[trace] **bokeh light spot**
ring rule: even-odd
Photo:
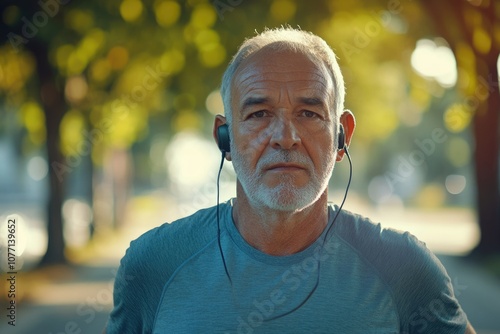
[[[173,1],[162,1],[155,3],[154,8],[156,20],[158,24],[162,27],[169,27],[176,23],[180,16],[181,12],[181,7],[177,2]]]
[[[129,56],[128,50],[124,47],[120,46],[116,46],[112,48],[111,48],[109,52],[108,53],[107,58],[111,68],[114,70],[118,70],[123,69],[128,62]]]
[[[174,49],[164,52],[160,59],[160,65],[162,70],[166,72],[171,74],[175,74],[181,72],[184,67],[185,63],[185,56],[181,51]]]
[[[217,15],[213,6],[209,4],[204,3],[196,6],[193,11],[191,17],[191,23],[194,27],[201,28],[206,28],[210,27],[214,25],[217,19]]]
[[[457,168],[462,167],[470,163],[471,155],[471,150],[469,142],[468,142],[462,138],[458,137],[452,137],[446,144],[445,151],[446,156],[452,165]]]
[[[483,54],[487,54],[490,51],[492,43],[492,40],[489,34],[482,28],[479,27],[474,29],[473,34],[473,45],[475,49],[479,52]]]
[[[120,8],[120,13],[123,19],[128,22],[133,22],[137,20],[141,16],[143,9],[143,5],[141,1],[137,0],[125,0],[121,3]]]
[[[447,190],[450,194],[456,195],[462,193],[464,190],[466,186],[466,178],[462,175],[448,175],[446,178],[445,182],[445,186]]]
[[[88,90],[88,84],[83,76],[75,76],[70,78],[66,81],[65,92],[66,97],[70,102],[75,103],[81,102],[87,94]]]
[[[64,116],[62,120],[60,125],[61,139],[61,148],[62,152],[66,157],[71,155],[75,156],[80,155],[79,151],[79,147],[83,139],[84,121],[83,116],[80,111],[76,110],[69,110]]]
[[[208,95],[205,104],[207,109],[211,114],[215,115],[224,113],[224,110],[223,101],[219,90],[215,90]]]
[[[419,74],[425,77],[435,79],[442,87],[452,87],[456,84],[457,78],[457,68],[455,56],[450,48],[446,46],[438,46],[434,41],[423,39],[418,41],[416,47],[411,56],[411,65]]]
[[[200,51],[199,56],[200,61],[205,67],[210,68],[216,67],[220,65],[225,60],[226,56],[226,49],[221,44],[216,43],[207,45]]]
[[[21,107],[20,112],[21,116],[21,120],[25,127],[28,131],[29,137],[34,144],[40,145],[44,142],[46,134],[45,125],[45,116],[42,109],[37,103],[33,102],[25,102]]]
[[[446,110],[443,116],[445,125],[448,130],[452,132],[457,133],[463,131],[470,123],[472,116],[471,111],[463,104],[453,104]]]
[[[38,181],[42,180],[43,179],[47,176],[48,172],[48,166],[47,161],[43,158],[39,156],[35,156],[30,159],[27,165],[27,170],[28,174],[33,180]]]

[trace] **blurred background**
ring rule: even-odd
[[[13,270],[8,261],[8,221],[16,219],[15,258],[17,318],[15,328],[2,313],[1,333],[97,333],[102,329],[112,305],[112,284],[118,264],[130,241],[149,229],[216,204],[216,178],[221,156],[211,134],[215,114],[224,114],[219,88],[222,73],[243,39],[267,28],[288,24],[323,36],[336,52],[345,77],[347,92],[346,106],[356,115],[357,127],[350,150],[353,161],[353,180],[345,208],[368,216],[386,226],[410,231],[436,252],[448,270],[458,296],[478,333],[500,333],[500,287],[499,94],[500,2],[492,0],[421,1],[399,0],[304,1],[294,0],[197,0],[21,1],[3,0],[0,8],[0,264],[3,274]],[[330,183],[331,201],[339,203],[345,191],[349,168],[347,160],[337,165]],[[222,201],[235,196],[235,175],[230,163],[225,163],[220,184]],[[7,281],[2,277],[1,303],[9,303]]]

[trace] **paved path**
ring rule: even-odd
[[[491,276],[483,271],[476,265],[459,257],[447,256],[438,256],[445,267],[453,283],[457,297],[468,317],[470,322],[476,330],[478,334],[500,334],[500,279]]]
[[[17,300],[18,307],[16,311],[16,327],[8,325],[3,311],[0,326],[0,334],[72,334],[101,333],[112,305],[112,284],[115,271],[115,267],[99,266],[81,266],[45,268],[42,274],[38,271],[36,282],[30,278],[27,287],[19,273],[19,283],[16,289],[24,296]],[[5,301],[2,301],[2,311],[4,306]],[[48,279],[50,275],[53,279]]]

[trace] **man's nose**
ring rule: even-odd
[[[287,150],[295,148],[301,143],[301,141],[298,130],[292,119],[290,119],[287,117],[276,117],[271,124],[271,137],[270,144],[273,148],[280,149],[287,149]]]

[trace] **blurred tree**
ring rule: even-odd
[[[34,3],[7,0],[2,3],[0,31],[4,40],[0,53],[1,74],[0,91],[6,105],[25,114],[23,122],[33,145],[46,145],[50,171],[50,193],[47,213],[49,246],[44,263],[64,262],[63,223],[61,213],[67,176],[80,165],[93,166],[85,183],[92,188],[93,198],[87,199],[93,207],[96,222],[116,226],[122,221],[133,165],[130,150],[134,143],[147,139],[151,128],[161,129],[165,138],[180,130],[209,128],[212,122],[205,110],[205,98],[218,86],[230,52],[234,52],[243,39],[264,28],[288,24],[318,33],[334,47],[340,58],[349,90],[347,105],[355,110],[359,125],[356,140],[359,148],[371,152],[378,142],[388,137],[401,123],[401,110],[414,103],[420,111],[427,107],[430,97],[423,92],[415,94],[412,84],[420,80],[408,72],[409,55],[422,31],[407,29],[421,24],[425,17],[416,2],[388,1],[360,1],[340,2],[325,0],[315,2],[314,6],[305,1],[285,0],[262,1],[156,0],[124,0],[72,2],[68,0],[44,0]],[[484,31],[472,34],[468,29],[490,18],[478,19],[475,13],[472,18],[460,21],[464,32],[447,31],[449,24],[438,25],[439,32],[453,45],[460,65],[474,78],[474,71],[485,70],[476,59],[484,59],[486,39]],[[498,141],[486,137],[496,132],[479,131],[478,168],[488,168],[478,174],[481,227],[488,229],[496,219],[491,205],[496,198],[498,205],[498,189],[492,190],[492,173],[499,170],[491,159],[498,161],[498,146],[495,155],[484,154]],[[424,1],[424,5],[442,22],[449,22],[439,17],[452,3],[436,4]],[[484,111],[488,119],[482,126],[493,126],[491,112]],[[466,12],[485,10],[465,3]],[[476,85],[469,89],[469,97],[481,86]],[[43,127],[29,119],[45,121]],[[82,159],[91,159],[92,164],[82,164]],[[491,233],[491,240],[498,239],[498,233]],[[466,37],[471,38],[469,44],[460,42]],[[487,79],[490,72],[479,72]]]
[[[6,52],[13,54],[21,54],[28,53],[27,57],[34,59],[34,67],[36,75],[37,88],[23,87],[27,80],[19,82],[20,87],[19,91],[14,92],[7,90],[3,90],[7,103],[17,106],[24,103],[23,99],[37,101],[43,110],[44,116],[37,119],[30,119],[34,122],[45,121],[42,143],[45,139],[47,150],[47,157],[49,162],[62,164],[63,157],[59,148],[60,130],[59,126],[66,109],[66,103],[64,98],[63,83],[54,71],[49,59],[49,43],[46,42],[46,38],[59,29],[60,23],[60,17],[55,16],[59,7],[58,3],[41,8],[27,2],[5,1],[3,6],[1,30],[2,38],[6,39]],[[60,263],[65,262],[64,249],[63,226],[61,211],[62,203],[64,196],[64,182],[54,173],[49,173],[50,194],[48,198],[47,211],[48,231],[48,248],[42,263]],[[31,122],[27,116],[26,121]],[[32,107],[34,111],[37,107]]]
[[[499,134],[500,93],[499,84],[498,62],[500,51],[500,3],[496,1],[479,0],[443,1],[426,0],[421,3],[431,17],[437,34],[446,39],[455,54],[458,65],[458,85],[464,97],[463,103],[448,114],[453,123],[467,123],[471,120],[475,140],[474,151],[475,172],[477,187],[477,201],[478,219],[481,232],[481,239],[476,251],[482,253],[500,253],[500,216],[499,161],[500,157]]]
[[[64,252],[63,221],[61,212],[68,176],[77,168],[95,166],[100,172],[87,171],[85,185],[93,188],[93,198],[84,199],[91,205],[98,199],[94,209],[105,208],[104,212],[96,212],[93,216],[107,221],[103,225],[117,226],[122,222],[132,170],[129,148],[148,134],[148,121],[151,115],[165,114],[170,123],[163,127],[167,137],[176,131],[188,128],[201,129],[205,98],[218,84],[220,75],[213,75],[214,69],[221,67],[227,56],[218,33],[212,29],[217,20],[217,11],[208,1],[186,1],[165,0],[151,1],[128,0],[73,2],[61,0],[43,0],[35,3],[7,0],[2,3],[0,29],[3,47],[0,56],[3,83],[0,88],[6,109],[23,111],[27,116],[22,118],[29,135],[28,140],[34,146],[45,144],[49,166],[49,197],[47,206],[48,248],[42,264],[65,262]],[[82,160],[90,158],[93,164],[83,164]],[[41,127],[37,120],[46,122]],[[99,180],[92,175],[102,175]]]

